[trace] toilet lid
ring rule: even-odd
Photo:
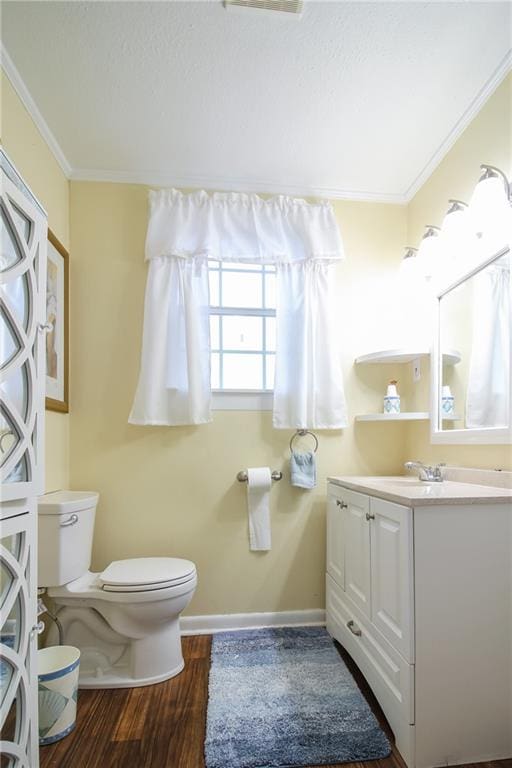
[[[104,590],[109,591],[143,591],[180,585],[192,579],[196,572],[195,565],[190,561],[177,558],[155,557],[151,558],[139,558],[114,561],[98,576]]]

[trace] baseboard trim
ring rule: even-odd
[[[310,610],[273,612],[263,613],[249,613],[191,616],[184,616],[180,618],[180,627],[182,636],[209,634],[225,631],[232,631],[257,628],[291,626],[325,626],[326,616],[324,609],[312,609]]]

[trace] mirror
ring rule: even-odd
[[[512,392],[511,369],[512,345],[512,283],[511,274],[512,254],[509,247],[504,247],[437,295],[435,340],[433,357],[432,406],[432,443],[512,443]],[[460,363],[451,366],[442,362],[439,349],[456,349],[460,355]]]

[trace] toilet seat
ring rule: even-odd
[[[112,590],[106,589],[100,579],[101,574],[88,571],[81,577],[65,585],[58,587],[48,587],[48,594],[60,605],[74,605],[78,599],[81,605],[84,600],[97,601],[101,603],[111,603],[119,607],[132,604],[148,604],[157,603],[186,594],[193,593],[197,584],[197,574],[194,570],[190,578],[180,584],[175,582],[168,586],[164,583],[147,585],[140,585],[119,591]]]
[[[97,577],[102,589],[107,592],[127,593],[152,591],[185,584],[195,579],[196,575],[195,565],[190,561],[178,558],[156,557],[126,559],[113,562]]]

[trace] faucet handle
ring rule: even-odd
[[[446,466],[446,463],[442,462],[435,465],[434,464],[433,471],[433,475],[434,479],[438,481],[442,481],[443,480],[443,476],[441,470],[442,467]]]

